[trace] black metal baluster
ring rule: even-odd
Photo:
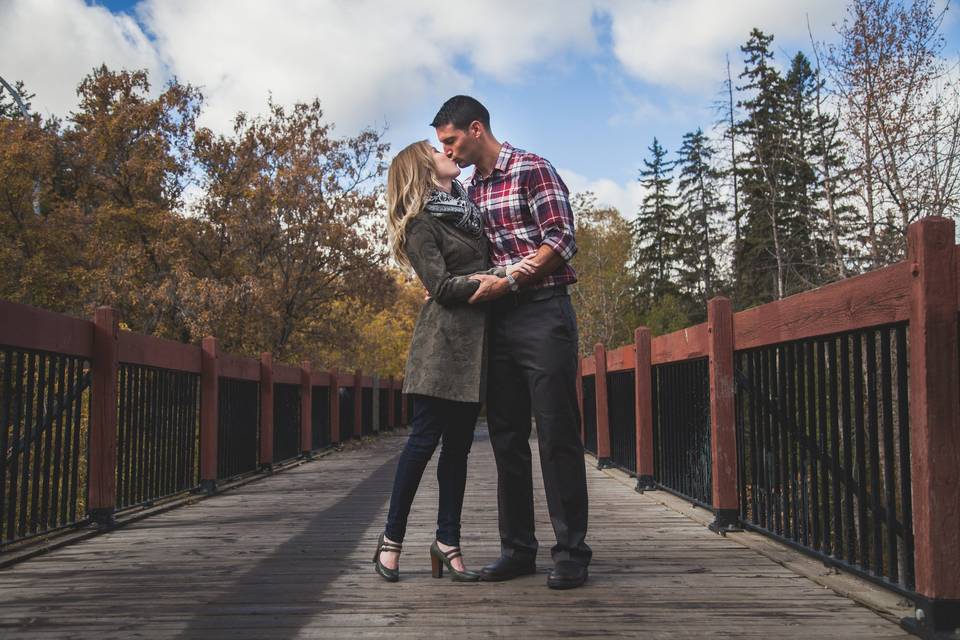
[[[35,396],[36,362],[35,354],[27,353],[27,389],[25,397],[25,409],[20,448],[21,462],[20,501],[18,507],[18,520],[17,537],[25,537],[27,529],[27,516],[29,509],[31,466],[31,457],[32,439],[31,434],[34,416]]]
[[[854,398],[856,433],[857,485],[858,536],[860,544],[859,551],[859,563],[864,570],[870,570],[869,533],[869,527],[867,511],[867,484],[869,480],[866,469],[866,451],[867,447],[865,426],[864,373],[862,342],[866,335],[862,332],[857,332],[854,337],[854,351],[853,355],[854,371]]]
[[[798,436],[798,464],[800,476],[800,515],[801,541],[804,546],[810,546],[810,488],[808,472],[807,425],[806,413],[807,409],[807,377],[805,365],[806,355],[805,342],[798,342],[794,344],[795,352],[795,361],[797,369],[797,392],[796,413],[797,417],[796,428]]]
[[[87,459],[86,455],[81,456],[81,448],[85,454],[89,451],[89,436],[84,443],[81,439],[83,408],[82,398],[86,395],[79,390],[86,376],[87,368],[81,360],[74,363],[71,359],[71,365],[68,377],[70,381],[71,388],[77,390],[76,396],[73,406],[73,416],[70,433],[71,437],[70,456],[70,475],[68,496],[69,514],[70,521],[75,522],[78,518],[78,509],[80,505],[79,491],[80,491],[79,481],[81,461]],[[89,475],[88,471],[85,471],[85,477]],[[87,510],[83,511],[85,518]],[[86,497],[83,504],[86,505]]]
[[[839,406],[841,402],[838,397],[837,343],[835,338],[830,338],[827,344],[828,349],[829,401],[828,405],[830,418],[829,423],[832,464],[831,469],[832,489],[831,493],[833,517],[832,524],[833,536],[831,547],[833,555],[839,558],[843,557],[843,528],[842,513],[840,460],[839,441]]]
[[[65,417],[69,414],[68,394],[66,383],[66,373],[68,362],[73,359],[62,355],[57,370],[56,389],[57,387],[56,401],[58,408],[54,434],[53,467],[51,474],[52,481],[50,507],[48,514],[48,519],[44,526],[49,529],[65,523],[58,518],[61,502],[61,493],[63,481],[63,433]]]
[[[11,406],[13,398],[13,385],[12,381],[13,369],[12,363],[13,355],[12,350],[8,348],[3,350],[3,366],[2,397],[0,397],[0,545],[6,540],[8,530],[6,526],[8,510],[7,497],[7,471],[9,451],[8,446],[11,429],[16,421],[11,419]]]
[[[887,540],[886,554],[888,559],[886,576],[896,583],[899,579],[897,527],[896,512],[896,488],[894,474],[895,461],[892,386],[892,362],[890,341],[892,336],[889,329],[882,329],[879,334],[881,339],[881,389],[883,424],[883,466]]]
[[[908,383],[907,326],[899,325],[896,329],[897,353],[897,391],[899,447],[900,517],[904,532],[902,546],[903,562],[902,583],[909,589],[915,588],[914,564],[914,542],[912,516],[912,500],[911,477],[909,424]]]
[[[868,330],[866,334],[868,412],[867,421],[869,444],[869,465],[871,504],[871,516],[873,556],[872,560],[874,571],[877,575],[883,575],[883,547],[881,509],[881,474],[879,454],[879,410],[877,370],[876,335],[875,330]]]
[[[819,466],[818,478],[820,483],[821,533],[821,550],[826,554],[831,554],[830,487],[829,477],[830,469],[826,462],[829,458],[827,442],[826,389],[825,354],[825,344],[821,339],[816,342],[817,372],[817,450]]]
[[[848,480],[854,476],[852,442],[851,436],[854,428],[851,422],[851,378],[849,336],[845,335],[841,339],[840,355],[841,361],[841,395],[842,411],[841,415],[843,427],[842,435],[843,449],[844,486],[845,502],[844,507],[846,551],[846,561],[852,565],[855,560],[856,538],[855,528],[853,483]]]

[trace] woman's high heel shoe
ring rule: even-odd
[[[399,579],[399,568],[392,569],[385,566],[380,562],[380,552],[394,552],[400,555],[403,545],[384,541],[384,533],[381,533],[378,540],[378,545],[373,558],[377,573],[382,577],[389,582],[397,582]]]
[[[448,551],[444,552],[439,547],[437,541],[434,541],[430,548],[430,553],[433,578],[442,578],[443,574],[443,568],[445,567],[451,575],[452,581],[465,582],[475,582],[480,580],[480,574],[469,570],[459,571],[453,567],[451,561],[458,557],[462,557],[462,553],[459,547],[455,547]]]

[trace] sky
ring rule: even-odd
[[[448,10],[431,0],[0,0],[0,77],[25,82],[38,112],[66,117],[76,104],[75,86],[96,66],[148,69],[156,89],[171,78],[200,87],[206,98],[201,124],[226,133],[236,112],[263,113],[269,96],[283,105],[318,97],[337,135],[350,136],[367,127],[384,130],[393,154],[418,139],[436,140],[428,123],[446,98],[463,92],[480,99],[491,112],[491,127],[497,138],[550,159],[573,192],[592,190],[601,202],[632,218],[643,196],[637,176],[655,135],[672,154],[685,132],[712,126],[729,58],[734,77],[744,68],[739,48],[754,26],[773,34],[777,61],[783,65],[799,50],[811,52],[808,21],[816,41],[833,42],[846,6],[839,0],[487,0],[481,3],[450,3]],[[945,56],[960,57],[960,24],[951,8],[944,23]]]

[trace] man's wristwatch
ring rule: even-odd
[[[507,274],[506,279],[510,287],[510,290],[514,292],[518,291],[519,287],[517,283],[516,278],[511,274]]]

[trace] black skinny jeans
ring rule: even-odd
[[[451,546],[459,546],[461,517],[467,473],[467,458],[471,448],[474,430],[480,407],[479,403],[453,401],[430,396],[412,395],[413,409],[410,435],[398,462],[385,532],[387,538],[399,543],[404,539],[410,509],[426,466],[442,437],[442,444],[437,470],[439,489],[439,502],[436,537],[439,542]]]

